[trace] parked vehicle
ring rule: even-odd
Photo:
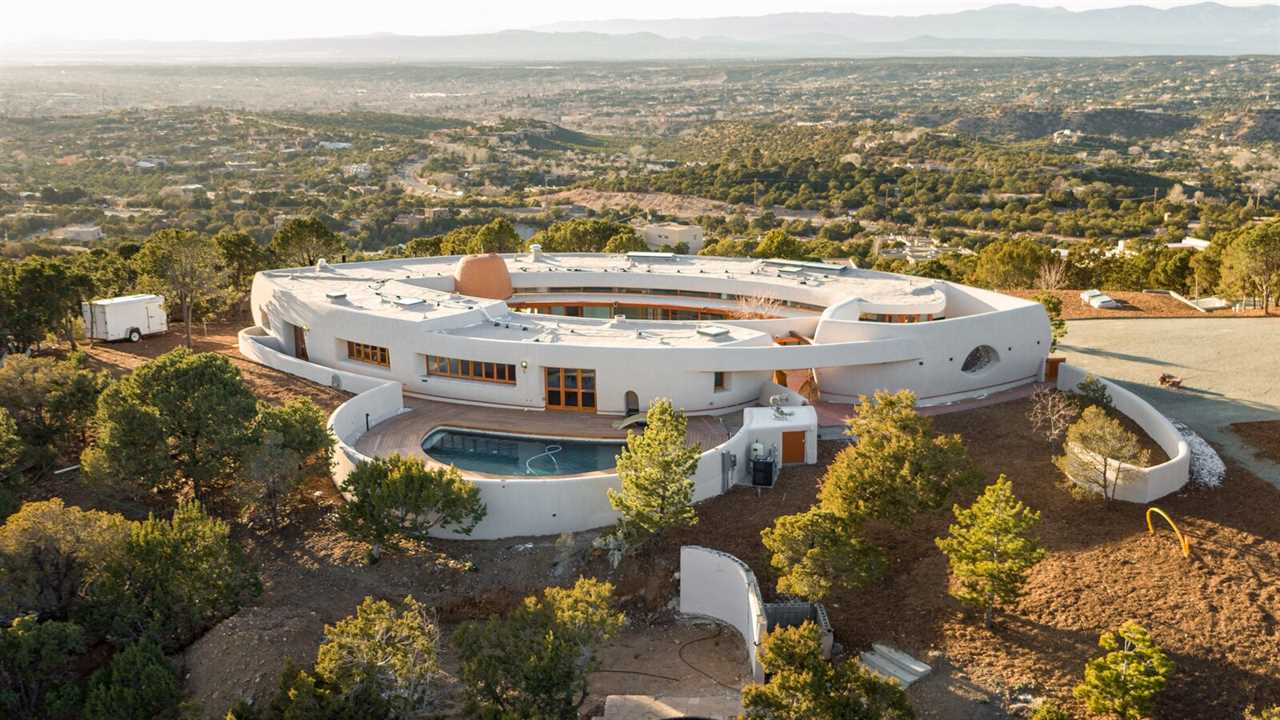
[[[137,342],[145,336],[165,332],[168,328],[163,296],[151,294],[137,294],[82,303],[82,314],[85,322],[86,334],[89,339],[111,341],[127,339],[132,342]]]

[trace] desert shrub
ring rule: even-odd
[[[15,718],[37,718],[55,720],[75,717],[79,707],[80,694],[71,662],[85,650],[83,629],[73,623],[56,621],[38,622],[36,615],[24,615],[14,619],[8,627],[0,628],[0,712],[0,716]]]
[[[596,668],[595,651],[599,644],[613,636],[624,623],[623,615],[611,609],[612,584],[582,577],[572,588],[546,588],[541,598],[529,597],[505,617],[463,624],[453,636],[461,661],[460,676],[467,690],[470,716],[494,720],[510,718],[574,718],[587,692],[587,676]]]
[[[360,463],[345,480],[343,490],[351,496],[339,511],[339,525],[347,534],[372,544],[371,559],[376,562],[384,545],[392,545],[400,539],[425,541],[434,527],[443,527],[467,535],[485,516],[486,509],[475,484],[463,478],[455,467],[426,467],[422,460],[394,455]]]
[[[119,515],[64,506],[62,500],[56,498],[45,501],[26,503],[0,526],[0,597],[0,620],[8,620],[16,615],[35,612],[41,616],[65,619],[86,601],[86,589],[94,583],[106,565],[120,559],[129,536],[129,522]]]
[[[1073,397],[1079,406],[1082,412],[1089,407],[1098,407],[1110,413],[1114,408],[1113,401],[1105,382],[1090,373],[1072,392]]]
[[[325,629],[325,638],[316,655],[315,675],[329,687],[345,695],[354,695],[366,689],[386,701],[392,716],[399,718],[413,718],[433,707],[442,675],[437,655],[439,630],[428,616],[425,608],[411,597],[406,597],[399,612],[388,602],[366,598],[354,614]]]
[[[181,649],[218,621],[235,613],[247,596],[260,590],[259,580],[237,544],[231,539],[229,525],[206,514],[197,502],[181,503],[170,519],[150,518],[132,525],[122,553],[106,564],[97,580],[88,587],[89,595],[83,615],[85,625],[119,642],[148,638],[168,650]]]
[[[881,679],[851,659],[841,663],[832,663],[821,656],[820,632],[813,623],[806,622],[798,627],[781,627],[768,634],[761,644],[758,656],[767,676],[766,682],[748,685],[742,692],[745,718],[767,720],[810,720],[814,718],[840,718],[844,720],[911,720],[915,715],[904,692],[894,683]]]
[[[1086,498],[1101,495],[1106,503],[1113,500],[1119,487],[1130,478],[1127,467],[1147,465],[1150,453],[1142,447],[1138,437],[1099,406],[1089,406],[1068,431],[1063,455],[1055,459],[1055,463],[1071,482],[1073,491]]]
[[[176,672],[155,643],[144,641],[127,646],[113,656],[108,666],[96,672],[90,681],[83,710],[84,720],[170,720],[177,717],[182,694]]]

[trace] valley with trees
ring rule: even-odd
[[[1051,385],[942,412],[921,409],[913,392],[890,387],[843,407],[844,435],[819,441],[817,465],[787,465],[771,489],[740,487],[694,502],[699,456],[680,397],[655,399],[624,439],[608,501],[617,525],[555,537],[467,539],[489,513],[477,484],[454,468],[398,454],[363,459],[337,488],[331,413],[353,393],[265,367],[240,354],[235,333],[254,324],[249,299],[256,273],[277,268],[483,253],[670,253],[838,264],[1007,292],[1043,305],[1054,355],[1071,352],[1076,323],[1186,316],[1280,332],[1280,60],[1275,55],[1181,57],[706,59],[567,63],[543,68],[513,63],[13,65],[0,76],[0,716],[36,720],[427,720],[571,720],[604,717],[607,694],[623,677],[645,694],[730,692],[750,720],[905,720],[918,717],[1272,720],[1280,711],[1280,490],[1226,451],[1222,487],[1194,484],[1159,501],[1192,539],[1190,558],[1116,489],[1129,475],[1170,459],[1092,375],[1070,392]],[[678,617],[681,546],[700,545],[741,559],[767,602],[820,602],[829,616],[834,652],[814,622],[771,628],[759,646]],[[131,344],[88,339],[80,303],[143,292],[165,296],[169,331]],[[865,668],[857,653],[887,639],[937,669],[936,683],[904,689]],[[644,227],[667,222],[699,226],[706,245],[647,243]],[[1113,294],[1119,308],[1089,305],[1084,290]],[[754,681],[742,655],[758,657],[764,680]],[[739,320],[771,317],[744,305]]]

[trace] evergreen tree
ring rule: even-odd
[[[17,426],[10,414],[4,407],[0,407],[0,482],[5,481],[11,473],[16,471],[24,450],[24,446],[18,432]]]
[[[1128,430],[1117,420],[1111,417],[1099,406],[1087,407],[1078,420],[1068,428],[1063,455],[1055,459],[1055,463],[1073,483],[1072,489],[1080,488],[1085,496],[1101,495],[1107,503],[1113,500],[1119,487],[1129,478],[1126,466],[1145,466],[1149,460],[1149,452],[1142,447],[1136,435]]]
[[[73,659],[85,651],[84,631],[75,623],[54,621],[38,622],[35,614],[17,616],[8,627],[0,627],[0,716],[8,718],[35,718],[58,720],[74,718],[79,707],[80,694],[72,664]]]
[[[686,420],[669,399],[659,398],[648,408],[644,433],[629,432],[626,445],[618,457],[616,465],[622,491],[609,490],[608,495],[611,504],[620,514],[620,530],[629,543],[636,544],[674,528],[695,525],[698,517],[691,505],[694,491],[692,476],[696,470],[701,448],[697,445],[689,445],[686,436]]]
[[[366,597],[355,613],[331,626],[325,625],[325,639],[317,652],[315,674],[326,686],[344,694],[351,695],[366,690],[386,701],[394,718],[415,718],[431,708],[443,674],[437,656],[440,631],[428,616],[425,608],[410,596],[405,598],[402,610],[398,612],[390,603]]]
[[[440,527],[468,535],[485,516],[486,509],[475,484],[463,478],[455,467],[426,467],[421,460],[394,455],[362,462],[351,472],[342,488],[348,499],[339,511],[339,525],[346,533],[372,544],[371,561],[376,562],[384,545],[391,545],[400,537],[424,542],[433,528]]]
[[[169,720],[177,717],[182,694],[176,673],[155,642],[141,641],[128,646],[113,656],[109,666],[96,672],[90,681],[83,712],[84,720]]]
[[[1033,299],[1044,307],[1049,318],[1051,333],[1051,339],[1050,352],[1056,352],[1060,341],[1067,335],[1067,323],[1062,317],[1062,299],[1048,292],[1042,292],[1035,295]]]
[[[276,261],[288,266],[314,266],[321,258],[332,262],[338,262],[347,249],[346,244],[343,239],[335,234],[319,219],[315,217],[293,218],[285,222],[273,236],[270,245],[270,250]]]
[[[770,563],[778,571],[777,590],[780,594],[793,595],[815,601],[824,598],[836,587],[862,587],[880,576],[886,564],[882,551],[874,545],[861,539],[856,524],[815,507],[805,512],[777,517],[773,526],[762,531],[762,543],[771,554]]]
[[[1151,715],[1155,696],[1163,689],[1174,668],[1172,663],[1155,643],[1146,630],[1133,621],[1126,621],[1117,632],[1105,632],[1100,636],[1099,645],[1107,654],[1087,661],[1083,680],[1072,692],[1094,714],[1128,720],[1140,720]]]
[[[169,651],[184,647],[218,621],[235,613],[247,597],[260,591],[259,580],[238,545],[231,539],[229,525],[206,514],[197,502],[183,502],[168,520],[152,517],[132,524],[122,555],[109,561],[87,591],[89,597],[81,616],[87,626],[119,642],[148,638]]]
[[[298,398],[280,406],[261,405],[250,431],[255,437],[257,446],[247,463],[250,482],[247,491],[250,506],[265,512],[272,528],[279,526],[282,504],[311,472],[328,474],[332,453],[333,437],[328,429],[325,413],[308,398]]]
[[[192,346],[191,323],[195,306],[212,296],[219,285],[217,268],[218,254],[216,246],[206,238],[194,232],[169,228],[158,232],[149,237],[132,261],[140,276],[139,281],[145,287],[152,287],[164,293],[167,302],[176,302],[181,309],[187,348]]]
[[[254,440],[248,425],[257,416],[257,400],[241,378],[239,370],[223,355],[212,353],[195,353],[180,347],[149,362],[112,384],[100,397],[94,423],[97,432],[94,444],[85,449],[81,459],[87,478],[119,487],[123,482],[143,489],[172,488],[188,482],[197,499],[203,499],[213,484],[230,478]]]
[[[460,677],[467,688],[470,717],[497,720],[513,719],[546,720],[577,717],[580,706],[587,694],[587,675],[596,669],[595,649],[623,626],[625,617],[611,608],[612,584],[581,577],[572,588],[546,587],[541,598],[529,597],[505,617],[481,622],[467,622],[457,630],[453,639],[461,660]]]
[[[894,683],[881,679],[851,659],[843,663],[833,663],[821,657],[820,631],[808,621],[797,627],[780,627],[768,634],[759,646],[758,657],[768,681],[747,686],[742,693],[745,718],[765,720],[911,720],[915,715],[904,692]]]
[[[1041,515],[1026,507],[1013,494],[1011,484],[1002,474],[969,508],[953,507],[956,522],[950,526],[947,538],[938,538],[935,543],[949,559],[954,587],[950,593],[961,601],[984,609],[984,625],[990,626],[993,612],[998,606],[1015,603],[1021,595],[1027,579],[1027,571],[1044,557],[1045,552],[1031,536],[1031,532],[1038,523]]]

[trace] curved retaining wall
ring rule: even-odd
[[[729,554],[699,546],[682,546],[680,557],[680,613],[713,618],[734,627],[742,637],[748,654],[754,681],[764,682],[764,672],[757,658],[757,648],[767,632],[767,621],[763,600],[755,575],[746,564]]]
[[[1164,451],[1170,459],[1160,465],[1144,468],[1125,465],[1120,472],[1125,479],[1116,487],[1115,498],[1131,502],[1148,503],[1181,489],[1189,480],[1191,455],[1188,443],[1170,420],[1148,403],[1132,392],[1104,378],[1099,378],[1107,387],[1115,408],[1138,424]],[[1061,391],[1074,391],[1086,378],[1088,373],[1074,366],[1064,364],[1059,367],[1057,386]]]

